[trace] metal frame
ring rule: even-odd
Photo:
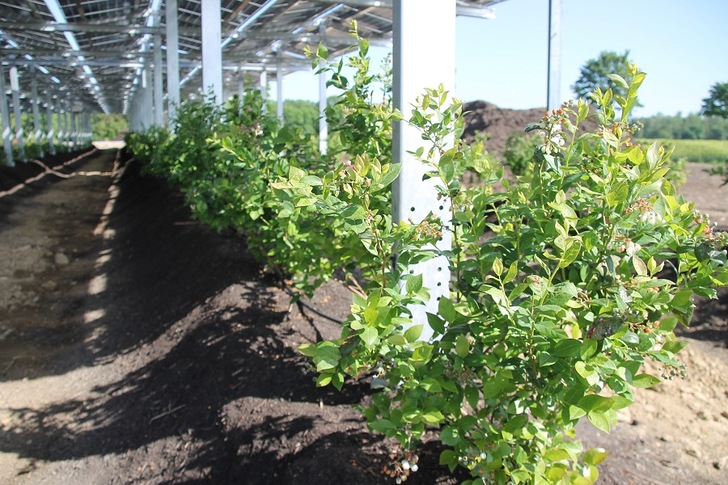
[[[138,87],[144,68],[151,65],[155,50],[151,48],[154,36],[162,36],[165,49],[170,42],[170,27],[167,23],[167,0],[17,0],[5,2],[0,10],[0,56],[3,65],[18,67],[21,93],[30,93],[30,69],[38,70],[38,85],[45,94],[56,95],[61,86],[65,86],[64,96],[85,111],[127,112]],[[351,20],[357,20],[360,32],[374,45],[392,45],[392,0],[220,0],[222,69],[236,71],[234,76],[226,76],[224,92],[236,92],[240,77],[264,70],[276,77],[311,67],[303,55],[306,47],[316,45],[320,40],[319,27],[324,24],[326,45],[334,57],[345,53],[354,44],[349,32]],[[176,14],[177,22],[179,76],[182,87],[179,100],[202,91],[202,25],[200,0],[177,0]],[[459,15],[489,16],[489,7],[503,0],[451,0],[456,2]],[[175,68],[165,50],[164,75],[174,77],[168,70]]]

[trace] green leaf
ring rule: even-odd
[[[373,430],[381,433],[385,433],[388,431],[392,431],[396,430],[396,426],[389,420],[383,419],[378,420],[374,421],[368,423],[369,428]]]
[[[457,320],[458,314],[453,305],[450,299],[446,297],[441,297],[438,304],[438,312],[441,317],[446,321],[453,324]]]
[[[574,262],[578,256],[581,250],[582,246],[582,241],[574,237],[571,237],[565,240],[565,248],[560,258],[558,266],[560,268],[564,268],[568,266]]]
[[[418,340],[422,334],[423,328],[422,323],[417,325],[413,325],[406,330],[404,334],[404,338],[408,343],[412,343]]]
[[[459,429],[453,426],[443,426],[440,436],[442,443],[448,446],[454,446],[458,444],[462,438],[460,435]]]
[[[616,84],[620,87],[627,89],[630,87],[623,77],[617,74],[608,74],[607,77]]]
[[[445,321],[437,315],[428,312],[427,315],[428,325],[432,328],[435,333],[441,335],[445,333]]]
[[[376,329],[372,327],[367,327],[360,333],[360,337],[364,343],[367,347],[371,347],[375,345],[378,341],[379,337],[378,333]]]
[[[603,448],[592,448],[587,450],[583,457],[584,463],[592,465],[598,465],[604,461],[608,457],[609,453]]]
[[[406,290],[407,294],[417,294],[423,286],[423,274],[418,274],[416,275],[411,275],[407,278],[406,283]]]
[[[609,434],[612,426],[616,423],[616,413],[610,410],[611,411],[596,411],[588,412],[587,415],[588,420],[597,428]]]
[[[452,450],[446,449],[441,452],[439,459],[439,465],[447,465],[451,472],[458,466],[458,458],[456,453]]]
[[[578,340],[574,339],[567,339],[559,342],[555,345],[552,354],[558,357],[569,357],[576,356],[580,351],[582,347],[582,342]]]
[[[597,352],[598,346],[598,342],[593,339],[587,339],[583,341],[579,354],[582,360],[586,360],[593,356]]]
[[[459,334],[456,338],[456,353],[459,357],[463,358],[467,357],[470,351],[470,343],[466,335]]]
[[[639,388],[647,388],[652,387],[660,383],[661,381],[660,379],[652,375],[643,373],[638,375],[634,376],[632,383],[633,386]]]

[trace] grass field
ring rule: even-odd
[[[667,147],[674,147],[673,159],[685,158],[690,162],[721,163],[728,163],[728,140],[691,140],[669,139],[661,139],[657,140],[651,139],[639,139],[638,142],[644,145],[648,145],[656,141]]]

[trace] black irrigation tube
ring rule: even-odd
[[[27,163],[34,163],[40,166],[44,169],[44,171],[24,181],[5,191],[0,192],[0,198],[14,194],[30,184],[43,178],[48,174],[52,174],[64,178],[68,178],[74,175],[60,174],[57,170],[75,163],[99,151],[95,146],[94,148],[72,159],[52,167],[46,166],[42,161],[35,159]]]

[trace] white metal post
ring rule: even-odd
[[[393,93],[394,107],[400,110],[406,119],[410,116],[415,99],[424,93],[424,88],[435,88],[442,83],[452,96],[454,86],[455,68],[455,34],[456,2],[437,0],[395,0],[393,6]],[[439,200],[435,185],[440,181],[435,179],[422,180],[427,168],[411,154],[426,144],[418,130],[404,122],[394,123],[393,138],[393,161],[402,164],[401,174],[393,186],[393,213],[396,221],[411,220],[416,223],[422,220],[430,213],[441,218],[446,228],[450,227],[449,200]],[[427,324],[426,312],[437,313],[439,297],[449,295],[450,274],[446,257],[439,257],[410,268],[410,273],[423,275],[423,285],[430,290],[431,300],[426,304],[411,309],[415,324],[426,324],[421,339],[430,340],[434,334]],[[450,232],[446,229],[438,247],[442,250],[449,250],[451,242]]]
[[[35,71],[33,69],[31,76],[31,84],[32,106],[35,133],[34,134],[34,140],[39,150],[40,157],[44,157],[44,151],[42,142],[43,136],[43,132],[41,124],[39,104],[40,102],[38,95],[37,83]]]
[[[214,98],[214,102],[219,103],[223,102],[222,52],[221,43],[221,4],[220,0],[206,0],[201,3],[202,71],[203,85],[203,94],[206,98],[210,92]]]
[[[167,99],[168,127],[172,128],[176,119],[177,108],[180,102],[179,75],[179,49],[177,0],[168,0],[165,6],[166,28],[166,35],[167,77]]]
[[[20,104],[19,78],[18,74],[17,67],[11,67],[10,72],[10,80],[12,95],[13,108],[15,120],[16,136],[16,141],[19,152],[20,160],[24,162],[27,161],[26,158],[24,146],[24,133],[22,125],[22,112]]]
[[[559,108],[561,104],[560,91],[561,63],[561,0],[549,0],[549,24],[548,29],[549,33],[548,46],[548,63],[547,94],[547,110],[551,110]]]
[[[327,94],[326,85],[328,80],[327,77],[326,72],[323,71],[318,74],[319,90],[319,150],[321,154],[326,154],[328,147],[328,126],[325,111],[327,107]]]
[[[71,132],[70,113],[70,104],[66,103],[65,109],[63,114],[64,118],[64,147],[67,152],[72,150],[71,140],[72,130]]]
[[[78,149],[79,145],[79,138],[77,116],[78,113],[75,111],[71,111],[71,144],[74,151]]]
[[[46,94],[46,127],[47,131],[46,135],[48,140],[49,146],[49,151],[52,156],[56,154],[55,148],[54,137],[54,128],[53,111],[51,103],[51,95],[49,90]]]
[[[162,56],[161,41],[162,38],[159,33],[154,36],[154,69],[153,73],[154,77],[154,125],[161,128],[164,124],[163,73]],[[154,25],[158,25],[158,21]]]
[[[0,105],[0,111],[2,118],[2,136],[7,165],[11,167],[15,166],[12,150],[12,143],[11,126],[8,103],[7,100],[6,85],[5,70],[0,63],[0,90],[1,94]]]
[[[142,130],[147,130],[153,125],[153,100],[151,66],[147,63],[142,73],[141,96],[141,112]]]
[[[65,117],[65,104],[61,101],[59,107],[59,112],[57,113],[58,125],[58,140],[60,148],[62,152],[68,151],[67,146],[65,142],[65,132],[66,128]]]
[[[277,91],[276,102],[277,110],[276,108],[277,119],[283,122],[284,120],[283,88],[283,76],[282,61],[280,51],[277,55],[276,74],[276,83]]]

